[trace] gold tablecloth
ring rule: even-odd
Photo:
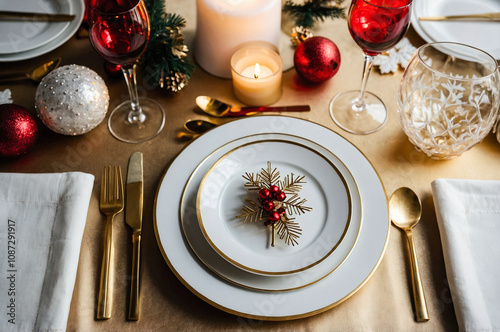
[[[231,315],[213,307],[190,292],[169,269],[157,245],[153,227],[153,205],[158,184],[167,166],[190,141],[180,134],[185,120],[197,118],[223,123],[228,119],[210,119],[197,110],[194,98],[199,95],[210,95],[238,105],[232,92],[231,81],[213,77],[198,67],[187,87],[178,94],[169,94],[159,89],[151,89],[139,78],[140,94],[153,98],[163,105],[167,114],[166,126],[158,137],[143,144],[128,144],[117,141],[109,133],[105,123],[85,135],[73,137],[59,135],[42,126],[38,143],[30,153],[15,160],[0,160],[0,172],[44,172],[81,171],[96,175],[96,181],[90,203],[68,324],[68,331],[184,331],[264,330],[283,331],[296,330],[319,331],[449,331],[458,329],[445,272],[441,245],[431,193],[431,182],[437,178],[500,179],[497,165],[500,161],[500,147],[492,133],[480,144],[460,157],[449,161],[435,161],[416,151],[401,129],[396,108],[396,94],[402,73],[380,75],[376,70],[372,73],[367,87],[385,101],[389,110],[389,118],[385,127],[377,133],[359,136],[344,132],[333,123],[328,112],[329,100],[338,92],[359,87],[363,54],[349,35],[344,19],[324,21],[314,33],[331,39],[338,45],[342,56],[340,70],[331,80],[318,85],[303,85],[293,69],[283,73],[283,96],[277,104],[311,104],[311,113],[295,115],[326,126],[341,134],[355,145],[366,155],[380,175],[388,196],[400,186],[410,186],[420,195],[423,205],[422,220],[414,230],[420,268],[431,320],[421,323],[415,323],[405,235],[392,226],[385,255],[374,275],[359,291],[340,305],[312,317],[282,322],[255,321]],[[144,152],[144,218],[141,275],[141,316],[138,322],[127,322],[128,298],[131,275],[131,233],[120,214],[115,221],[114,232],[116,268],[112,318],[106,321],[95,321],[96,307],[104,225],[104,218],[98,207],[101,173],[104,165],[117,164],[126,170],[129,156],[136,151]],[[110,109],[129,97],[122,77],[112,78],[104,72],[103,60],[93,49],[88,40],[74,37],[63,46],[47,54],[31,60],[0,64],[1,73],[24,71],[55,57],[62,57],[62,64],[77,64],[89,67],[103,76],[110,91]],[[167,10],[183,15],[188,22],[184,32],[188,46],[192,46],[196,23],[195,0],[185,1],[167,1]],[[11,88],[13,101],[33,111],[36,85],[26,82],[0,86],[0,90]],[[410,27],[407,36],[416,47],[423,42]]]

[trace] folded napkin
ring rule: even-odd
[[[65,331],[76,275],[82,238],[94,179],[93,175],[81,173],[28,174],[0,173],[0,327],[0,331]]]
[[[443,249],[446,271],[459,327],[461,331],[500,331],[500,181],[439,179],[432,182],[432,188],[438,223]]]

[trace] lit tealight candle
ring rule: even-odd
[[[246,105],[257,106],[269,105],[279,100],[282,93],[282,61],[279,55],[272,50],[264,47],[247,47],[236,52],[231,59],[231,67],[234,93],[238,99]]]

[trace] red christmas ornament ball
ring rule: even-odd
[[[271,185],[269,189],[272,195],[274,195],[280,191],[279,187],[275,185]]]
[[[326,38],[317,36],[308,38],[297,47],[294,54],[294,65],[297,72],[302,78],[310,82],[317,83],[323,82],[329,79],[335,75],[339,69],[341,62],[341,56],[338,47],[330,40]]]
[[[269,189],[264,188],[259,191],[259,196],[263,199],[268,199],[266,198],[270,197],[271,193],[270,193]]]
[[[276,194],[276,200],[281,201],[285,200],[286,196],[286,194],[284,192],[280,191]]]
[[[267,201],[264,201],[262,206],[265,211],[269,211],[273,210],[275,206],[273,202],[274,201],[265,200]]]
[[[271,212],[268,217],[268,220],[273,221],[278,221],[280,218],[280,214],[277,212]]]
[[[9,158],[16,157],[26,153],[33,147],[36,142],[38,135],[38,126],[35,117],[28,110],[21,106],[14,104],[2,104],[0,107],[0,157]]]

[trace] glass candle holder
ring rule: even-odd
[[[272,104],[280,99],[282,92],[282,59],[276,52],[266,47],[250,46],[241,49],[235,52],[230,60],[234,94],[242,103],[252,106],[262,106]]]

